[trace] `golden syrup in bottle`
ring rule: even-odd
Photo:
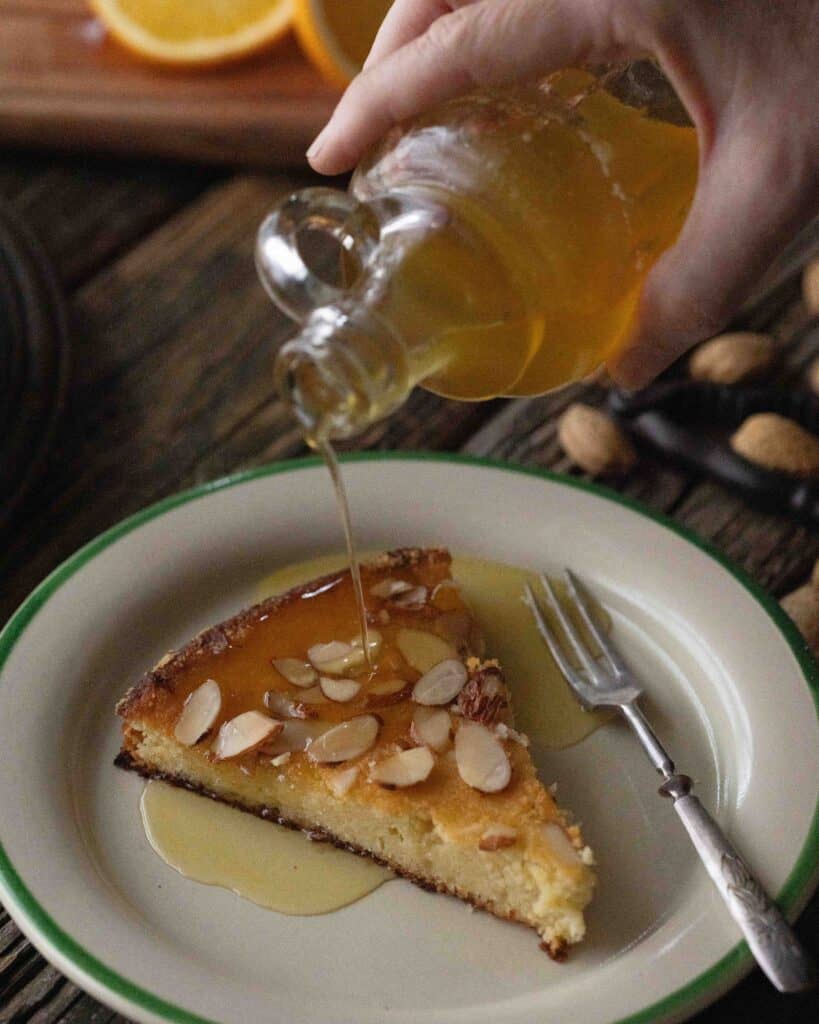
[[[277,355],[277,385],[311,437],[326,440],[353,435],[399,406],[417,383],[448,397],[471,400],[542,393],[590,374],[625,345],[644,278],[659,255],[676,240],[696,186],[698,153],[694,129],[680,122],[680,108],[666,102],[654,104],[634,65],[601,77],[584,71],[567,71],[531,86],[473,94],[451,101],[391,133],[366,157],[353,178],[350,195],[328,189],[307,189],[284,200],[262,225],[256,254],[261,275],[273,299],[302,326]],[[301,242],[311,231],[333,236],[351,276],[347,286],[331,282],[307,265]]]

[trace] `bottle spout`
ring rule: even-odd
[[[315,448],[324,441],[352,437],[399,406],[406,398],[413,383],[405,347],[398,336],[378,316],[360,308],[347,311],[338,306],[326,306],[315,312],[297,335],[278,351],[274,372],[276,387],[285,404],[300,424],[309,444]]]
[[[351,265],[357,281],[365,271],[379,242],[380,229],[378,221],[370,208],[347,193],[334,189],[317,187],[305,189],[292,194],[275,206],[259,227],[255,255],[257,270],[263,285],[275,304],[295,321],[303,324],[316,309],[336,303],[347,294],[347,287],[356,281],[340,283],[340,260],[348,269]],[[307,253],[310,248],[309,238],[321,233],[334,240],[334,261],[325,256],[313,266]]]

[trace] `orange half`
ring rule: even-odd
[[[303,49],[312,62],[331,83],[344,88],[361,69],[378,30],[393,0],[294,0],[294,28]]]
[[[167,0],[89,0],[91,7],[115,38],[131,51],[145,58],[170,65],[191,66],[223,63],[240,58],[273,44],[286,33],[291,24],[294,0],[201,0],[174,3]]]

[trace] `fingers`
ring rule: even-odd
[[[391,53],[423,34],[436,19],[449,13],[457,7],[464,6],[476,0],[399,0],[395,0],[382,23],[364,65],[364,70],[379,62]]]
[[[331,119],[307,154],[313,169],[326,174],[342,173],[356,164],[367,147],[384,135],[392,125],[473,87],[530,79],[586,59],[606,59],[611,56],[605,27],[596,16],[601,5],[589,0],[481,0],[437,17],[421,35],[398,47],[359,75],[344,94]],[[392,45],[389,34],[383,44],[385,49]],[[432,10],[424,5],[425,17]],[[395,31],[405,23],[398,21]]]
[[[642,293],[635,334],[627,349],[608,366],[618,385],[633,389],[646,385],[695,344],[723,328],[795,230],[818,211],[807,208],[817,204],[817,182],[810,179],[816,172],[799,143],[779,138],[776,143],[761,143],[755,132],[751,137],[734,130],[719,137],[701,174],[694,203],[677,243],[659,260],[647,278]],[[768,137],[775,140],[777,134],[772,127]]]

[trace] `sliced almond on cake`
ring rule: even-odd
[[[208,733],[218,718],[221,708],[221,692],[218,683],[212,679],[208,679],[188,696],[174,730],[176,740],[186,746],[195,745]]]
[[[301,688],[308,688],[318,683],[318,672],[309,662],[294,658],[283,658],[273,660],[272,664],[283,677],[291,684]]]
[[[374,745],[380,729],[381,721],[376,715],[364,714],[346,720],[324,732],[311,743],[307,750],[307,756],[312,762],[332,764],[354,759],[365,753]]]
[[[422,746],[401,751],[375,764],[370,773],[370,779],[378,784],[388,788],[404,788],[418,784],[427,778],[434,767],[435,757],[427,747]]]
[[[505,789],[511,778],[511,764],[502,744],[495,734],[479,723],[463,720],[455,735],[455,755],[458,771],[463,781],[473,788],[485,793],[495,793]]]
[[[214,755],[217,760],[226,760],[253,751],[283,729],[284,723],[254,710],[249,710],[226,722],[221,726],[214,745]]]
[[[412,692],[412,699],[417,703],[425,705],[446,705],[456,698],[467,681],[468,674],[464,665],[459,659],[447,659],[429,670],[416,682]]]
[[[411,738],[420,745],[425,745],[437,752],[441,752],[449,746],[452,730],[452,722],[449,712],[443,708],[420,706],[414,711],[411,727]]]

